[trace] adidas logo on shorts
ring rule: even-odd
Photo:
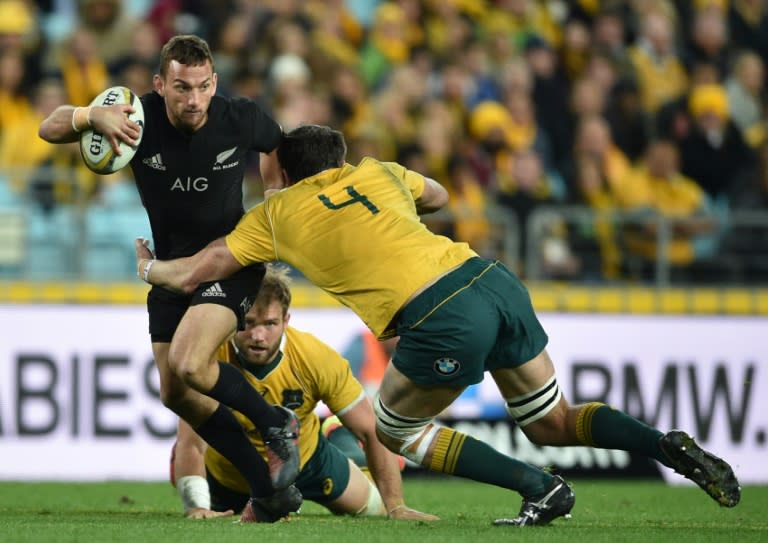
[[[226,297],[226,293],[222,289],[218,281],[205,290],[202,294],[203,297]]]

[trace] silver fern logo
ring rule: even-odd
[[[215,163],[213,167],[214,171],[231,168],[236,166],[239,164],[239,160],[230,163],[224,164],[236,151],[238,147],[234,147],[217,154]]]

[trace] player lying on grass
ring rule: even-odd
[[[400,337],[374,403],[378,436],[388,448],[429,469],[511,489],[522,495],[522,506],[516,517],[495,520],[496,525],[528,526],[546,524],[558,517],[568,516],[575,502],[573,491],[561,477],[496,451],[488,444],[435,422],[435,417],[455,401],[467,386],[481,382],[486,371],[494,379],[510,414],[530,440],[537,445],[586,446],[627,451],[653,458],[695,482],[720,505],[734,507],[740,500],[740,486],[729,464],[699,447],[690,436],[680,431],[662,432],[600,402],[571,406],[558,386],[553,363],[545,349],[549,339],[533,309],[526,287],[504,264],[482,258],[467,245],[430,232],[417,216],[441,208],[447,201],[447,191],[435,181],[395,163],[364,158],[357,166],[345,163],[346,146],[342,133],[325,126],[305,125],[284,134],[277,153],[286,187],[249,210],[231,234],[214,242],[193,257],[156,262],[141,240],[136,240],[138,274],[151,283],[188,293],[202,281],[225,277],[252,263],[280,260],[296,268],[313,283],[356,312],[378,338]],[[212,355],[189,334],[181,350],[203,356]],[[209,326],[216,317],[204,309],[195,315],[198,327]]]
[[[288,326],[291,295],[288,284],[287,268],[268,265],[258,296],[245,318],[245,329],[236,333],[219,351],[219,360],[226,360],[238,366],[251,384],[267,401],[293,410],[299,417],[302,430],[299,440],[301,470],[295,483],[305,499],[313,500],[337,514],[385,516],[396,519],[437,520],[437,517],[411,509],[404,504],[399,459],[382,445],[375,434],[375,420],[371,404],[348,364],[338,353],[312,335]],[[233,465],[196,435],[189,425],[180,420],[171,471],[188,517],[203,518],[231,515],[244,509],[249,498],[249,486]],[[320,423],[314,409],[322,400],[354,437],[348,455],[353,457],[361,452],[357,440],[363,445],[364,461],[377,486],[346,456],[320,432]],[[264,448],[260,435],[244,416],[235,413],[259,452]],[[265,509],[255,515],[282,515],[282,511],[272,512]],[[249,520],[246,507],[243,520]]]

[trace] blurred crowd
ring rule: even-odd
[[[77,146],[51,146],[37,138],[38,123],[60,103],[84,105],[110,84],[126,85],[138,93],[150,92],[160,47],[174,33],[196,33],[212,44],[220,94],[249,96],[259,101],[286,130],[303,123],[327,124],[345,131],[351,163],[366,155],[399,162],[441,182],[452,194],[448,212],[430,220],[430,227],[471,244],[481,253],[513,261],[524,276],[526,255],[536,254],[539,277],[603,280],[652,277],[659,256],[690,279],[723,275],[728,263],[691,272],[697,263],[713,263],[729,241],[729,221],[740,212],[768,210],[768,133],[765,116],[768,4],[762,0],[571,0],[157,0],[0,0],[0,166],[14,173],[4,176],[5,190],[23,194],[45,210],[76,202],[98,202],[112,183],[126,182],[123,176],[97,177],[83,167]],[[513,256],[504,240],[510,220],[519,239]],[[249,197],[259,199],[258,168],[253,164]],[[752,245],[768,238],[768,227],[748,240],[747,253],[760,252]],[[591,210],[587,218],[569,211],[576,208]],[[659,216],[672,220],[663,234]]]

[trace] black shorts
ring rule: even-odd
[[[253,304],[265,273],[265,266],[261,263],[244,268],[226,279],[201,283],[192,295],[180,295],[157,286],[153,287],[147,295],[147,304],[149,319],[149,330],[152,342],[169,343],[188,307],[201,304],[212,303],[228,307],[235,313],[238,323],[238,330],[243,330],[245,325],[245,315]]]

